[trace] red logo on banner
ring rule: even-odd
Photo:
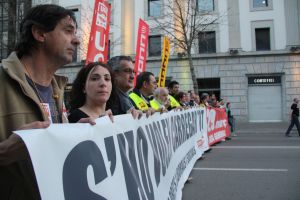
[[[135,66],[135,71],[137,74],[137,75],[146,70],[146,60],[148,43],[149,29],[149,27],[147,23],[141,19],[139,19],[138,33],[136,49]],[[134,84],[136,81],[136,77],[134,80]]]
[[[86,63],[98,61],[107,62],[108,52],[108,40],[109,36],[110,20],[110,12],[111,8],[107,1],[101,0],[95,0],[94,12],[93,17],[91,28],[90,37],[87,54]]]

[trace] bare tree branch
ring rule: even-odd
[[[198,84],[196,78],[194,64],[193,66],[192,50],[198,40],[199,33],[204,31],[209,28],[210,29],[214,28],[220,21],[221,15],[212,14],[211,12],[207,12],[199,11],[197,5],[197,0],[166,0],[164,8],[164,15],[157,17],[153,17],[153,21],[156,23],[153,26],[160,29],[161,32],[169,37],[172,44],[174,44],[175,52],[183,52],[186,54],[189,64],[193,85],[195,92],[198,92]]]

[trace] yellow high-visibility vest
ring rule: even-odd
[[[133,92],[129,94],[129,96],[133,101],[138,109],[143,111],[148,110],[148,106],[146,102],[145,102],[143,98],[142,98],[138,95],[135,93]]]
[[[158,101],[154,99],[150,101],[150,105],[154,110],[158,111],[161,107],[162,106],[158,103],[160,102],[156,102]]]
[[[180,107],[181,105],[180,104],[173,96],[169,95],[171,106],[173,108]]]

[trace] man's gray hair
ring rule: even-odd
[[[159,96],[160,95],[162,91],[167,91],[169,94],[169,90],[167,88],[163,87],[157,87],[154,92],[154,94],[153,94],[155,98]]]

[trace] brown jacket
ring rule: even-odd
[[[15,52],[13,52],[8,58],[2,60],[2,66],[0,66],[0,93],[1,91],[0,100],[0,142],[1,142],[8,138],[12,133],[12,131],[16,130],[23,125],[36,121],[44,121],[48,118],[44,114],[42,107],[40,106],[38,97],[26,80],[24,66],[22,65]],[[30,158],[27,160],[21,161],[5,166],[0,166],[0,199],[3,200],[29,200],[40,199]],[[63,97],[64,87],[67,82],[67,78],[55,75],[52,81],[53,90],[55,94],[58,94],[57,105],[61,113],[63,106]],[[66,118],[63,116],[63,122],[67,122]]]

